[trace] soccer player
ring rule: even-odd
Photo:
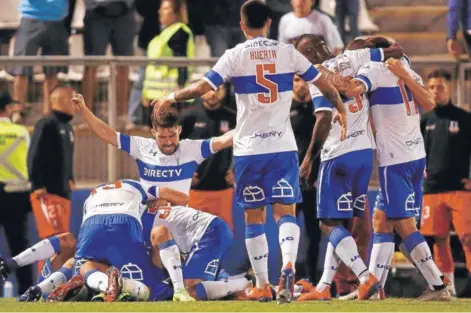
[[[170,110],[162,115],[153,114],[152,119],[153,127],[151,131],[154,138],[147,138],[127,135],[115,131],[94,115],[87,107],[81,94],[77,94],[72,100],[78,114],[84,119],[95,134],[106,143],[116,146],[127,153],[136,160],[139,169],[140,181],[146,189],[157,184],[162,187],[169,186],[188,195],[190,190],[192,176],[200,163],[206,158],[218,151],[232,146],[233,131],[228,132],[221,136],[203,140],[179,140],[181,128],[178,123],[178,113],[174,110]]]
[[[205,212],[182,206],[161,206],[148,208],[142,217],[145,238],[150,238],[154,263],[159,259],[167,270],[171,279],[175,291],[188,289],[191,296],[198,300],[217,300],[252,286],[251,282],[244,276],[217,281],[222,258],[228,247],[232,244],[233,236],[228,224],[220,218]],[[186,258],[183,266],[180,257],[181,252]]]
[[[337,90],[291,45],[265,38],[271,23],[270,11],[266,4],[259,0],[252,0],[244,3],[241,9],[241,28],[247,40],[226,52],[204,78],[185,88],[153,102],[155,114],[163,114],[175,102],[196,98],[230,80],[234,86],[238,109],[237,123],[234,138],[234,170],[236,178],[236,197],[238,205],[245,208],[246,226],[246,244],[250,260],[258,283],[248,294],[249,299],[269,302],[272,298],[268,277],[268,247],[264,227],[266,205],[272,204],[275,219],[280,229],[279,238],[283,262],[277,298],[281,302],[290,302],[293,292],[295,264],[299,242],[300,231],[295,219],[295,204],[301,201],[301,194],[299,184],[299,173],[296,142],[289,120],[294,74],[298,74],[309,83],[313,82],[337,108],[342,124],[342,137],[345,133],[345,110]]]
[[[370,91],[370,102],[376,133],[377,154],[379,165],[379,174],[381,190],[378,196],[373,218],[374,234],[373,239],[374,243],[370,261],[370,269],[377,279],[384,281],[385,268],[388,264],[394,250],[393,237],[393,230],[397,232],[402,239],[407,250],[429,285],[429,289],[419,299],[426,300],[450,300],[450,292],[444,283],[442,274],[433,260],[431,252],[423,237],[417,229],[416,220],[420,215],[422,192],[421,187],[425,165],[425,153],[423,140],[420,130],[419,103],[425,111],[432,109],[435,104],[431,95],[423,86],[421,77],[410,69],[408,61],[404,59],[398,60],[390,59],[385,63],[372,62],[363,66],[358,72],[351,89],[345,93],[349,96],[358,96]]]

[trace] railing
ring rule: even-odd
[[[111,105],[117,103],[117,82],[116,78],[118,66],[142,66],[149,63],[169,65],[179,67],[189,66],[206,68],[213,65],[218,60],[214,58],[200,59],[190,59],[177,57],[171,58],[149,59],[145,57],[129,57],[99,56],[81,57],[53,56],[39,57],[33,56],[31,57],[0,57],[0,66],[5,68],[12,65],[33,66],[105,66],[109,67],[109,78],[107,82],[107,105],[105,110],[108,124],[114,129],[118,129],[118,114],[116,105]],[[133,166],[131,160],[118,159],[117,149],[111,146],[106,147],[106,160],[93,158],[92,152],[101,157],[102,146],[98,146],[97,139],[88,133],[82,132],[86,136],[90,136],[89,142],[77,142],[76,147],[76,164],[75,168],[78,181],[90,180],[91,176],[95,175],[94,182],[103,180],[112,181],[116,180],[119,175],[125,177],[136,171],[129,171],[129,166]],[[466,79],[466,75],[471,74],[471,63],[461,63],[449,58],[411,57],[413,67],[423,78],[432,70],[439,67],[444,67],[456,75],[456,102],[468,110],[471,102],[471,81]],[[97,166],[97,162],[106,167],[106,174],[102,175],[92,169]],[[376,184],[376,174],[371,181]],[[82,160],[82,157],[87,157],[91,160]],[[88,166],[84,162],[92,161]],[[91,149],[95,144],[96,150]]]

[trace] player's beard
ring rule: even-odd
[[[163,154],[167,155],[171,155],[174,154],[178,147],[178,144],[170,144],[166,145],[162,145],[161,147],[159,147]]]

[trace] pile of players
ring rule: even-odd
[[[185,301],[231,299],[283,302],[331,299],[330,286],[341,261],[358,276],[359,288],[349,299],[385,299],[384,288],[394,250],[393,234],[397,233],[403,240],[402,249],[426,279],[428,286],[420,300],[450,300],[449,283],[435,265],[430,249],[417,229],[422,197],[421,186],[425,164],[425,154],[419,122],[419,104],[423,112],[432,109],[434,102],[399,45],[379,37],[354,40],[343,54],[334,57],[320,37],[304,35],[292,46],[265,38],[271,22],[270,11],[262,0],[249,0],[241,8],[241,28],[248,40],[227,51],[205,77],[185,88],[153,102],[152,138],[143,138],[117,133],[90,112],[79,94],[72,103],[93,132],[105,142],[117,146],[137,160],[141,182],[126,180],[95,187],[84,204],[84,216],[77,244],[70,234],[60,234],[42,241],[14,258],[2,257],[0,270],[5,276],[14,268],[47,259],[38,284],[19,297],[19,301],[36,301],[43,297],[51,301],[159,301],[164,300]],[[246,227],[246,247],[253,271],[230,277],[220,266],[224,253],[232,241],[232,232],[220,218],[186,207],[192,175],[198,165],[214,152],[233,146],[237,204],[245,209]],[[236,129],[222,136],[205,140],[179,140],[178,117],[171,107],[172,103],[194,99],[226,82],[231,81],[234,86],[238,110]],[[315,287],[304,280],[295,285],[294,278],[300,233],[295,216],[295,203],[302,201],[298,177],[312,184],[316,179],[312,174],[313,160],[320,155],[322,163],[318,176],[317,210],[321,229],[329,239],[322,277]],[[316,117],[310,146],[302,165],[298,168],[297,148],[289,120],[293,75],[298,75],[309,84]],[[381,190],[378,195],[373,216],[373,247],[368,268],[359,255],[355,241],[343,224],[355,215],[362,216],[367,204],[367,190],[373,167],[373,147],[377,150]],[[267,205],[271,205],[279,230],[282,265],[278,287],[271,286],[268,279],[268,247],[264,227]]]

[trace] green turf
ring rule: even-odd
[[[358,301],[343,301],[321,302],[298,303],[294,302],[290,304],[280,305],[273,303],[241,302],[230,301],[218,302],[180,303],[165,302],[157,303],[37,303],[18,303],[11,299],[2,299],[0,302],[0,312],[224,312],[228,311],[235,312],[343,312],[451,312],[471,312],[471,300],[456,300],[447,303],[439,302],[420,302],[415,300],[401,299],[390,299],[381,302],[377,301],[360,302]]]

